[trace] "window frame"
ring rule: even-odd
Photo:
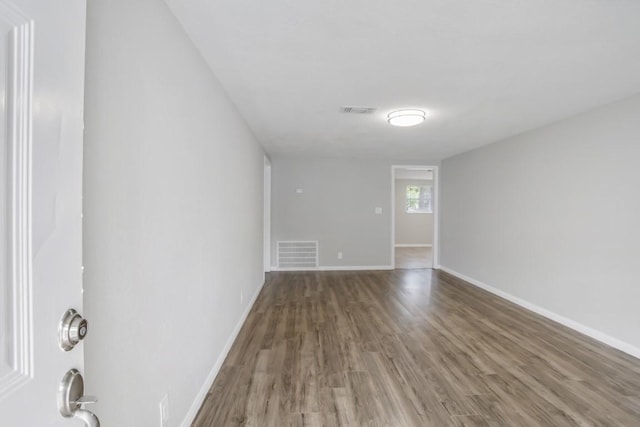
[[[433,185],[411,184],[407,184],[405,187],[405,205],[404,212],[407,214],[433,214]],[[418,193],[417,197],[411,197],[410,192],[410,188],[417,188]],[[417,206],[417,208],[413,208],[410,206]],[[424,193],[423,197],[423,189],[425,189]],[[427,205],[422,207],[421,205]]]

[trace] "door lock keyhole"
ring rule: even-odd
[[[88,330],[88,322],[75,310],[70,308],[63,316],[60,322],[59,331],[59,346],[65,351],[69,351],[75,347],[79,342],[85,338]]]

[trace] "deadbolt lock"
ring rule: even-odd
[[[80,341],[84,339],[87,333],[88,324],[86,320],[78,313],[73,309],[69,309],[63,316],[60,322],[59,331],[59,346],[65,351],[69,351],[75,347]]]

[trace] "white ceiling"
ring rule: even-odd
[[[640,0],[331,0],[311,1],[289,0],[167,0],[257,137],[270,154],[343,157],[416,158],[435,160],[532,129],[640,92]],[[386,113],[401,107],[422,107],[431,115],[424,124],[410,128],[395,128],[386,123]],[[349,115],[339,113],[341,106],[378,107],[374,115]]]
[[[396,180],[402,179],[417,180],[433,180],[433,169],[424,169],[420,170],[417,168],[396,168],[394,176]]]

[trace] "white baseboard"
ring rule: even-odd
[[[184,419],[180,425],[182,427],[190,427],[194,420],[221,368],[223,363],[227,356],[241,329],[257,298],[265,283],[265,281],[256,291],[247,305],[240,319],[232,332],[203,385],[196,396]]]
[[[321,266],[314,268],[282,268],[272,267],[271,271],[356,271],[379,270],[393,270],[393,266],[388,265],[378,266]]]
[[[634,346],[630,344],[573,320],[536,305],[498,289],[444,266],[438,266],[438,268],[471,284],[533,312],[581,333],[639,359],[640,359],[640,348]]]
[[[398,247],[404,247],[408,248],[413,247],[431,247],[434,245],[430,244],[396,244],[393,246]]]

